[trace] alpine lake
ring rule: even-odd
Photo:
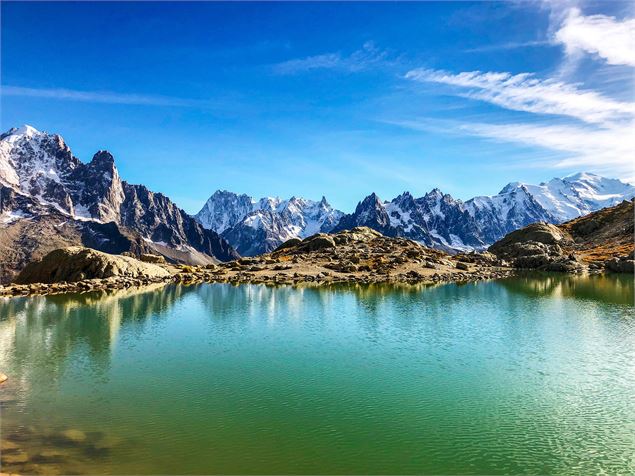
[[[461,285],[285,287],[215,284],[161,286],[103,294],[37,296],[0,300],[0,370],[10,378],[0,386],[2,472],[32,474],[635,474],[635,329],[633,276],[623,275],[578,276],[530,273],[512,278]]]

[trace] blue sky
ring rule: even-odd
[[[537,182],[583,170],[633,181],[634,68],[633,7],[630,2],[537,2],[305,3],[1,3],[2,131],[25,123],[63,136],[77,157],[87,162],[98,149],[111,150],[123,178],[166,194],[189,212],[196,212],[215,189],[226,189],[259,197],[266,195],[320,197],[325,194],[334,206],[347,211],[371,191],[388,200],[407,189],[418,197],[436,186],[460,199],[497,192],[509,181]]]

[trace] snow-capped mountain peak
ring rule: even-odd
[[[45,134],[39,131],[33,127],[27,124],[25,124],[20,127],[16,128],[11,128],[8,132],[3,135],[6,137],[12,137],[11,141],[12,140],[16,140],[22,137],[32,137],[36,135]]]
[[[511,182],[506,185],[506,186],[502,188],[498,194],[499,195],[510,193],[512,191],[519,188],[523,185],[521,182]],[[543,185],[545,184],[540,184]]]
[[[39,201],[49,203],[67,213],[72,214],[73,210],[72,200],[64,185],[82,163],[72,155],[71,151],[59,135],[53,135],[38,131],[33,127],[25,125],[19,128],[13,128],[0,136],[0,184],[9,187],[22,194],[36,197]]]
[[[373,218],[375,214],[385,212],[385,208],[382,200],[373,192],[372,194],[364,198],[358,206],[356,211],[359,210],[358,214],[359,214],[361,219],[365,221]]]
[[[101,150],[95,154],[90,162],[84,163],[74,156],[60,135],[38,131],[29,125],[7,131],[0,135],[0,214],[27,219],[35,217],[67,224],[78,232],[71,238],[92,247],[124,250],[117,247],[136,246],[119,231],[129,232],[148,243],[163,243],[163,249],[154,251],[171,256],[176,260],[191,260],[205,261],[215,257],[226,259],[238,256],[227,243],[214,233],[204,229],[165,196],[153,193],[143,186],[127,184],[121,180],[112,155],[107,151]],[[96,238],[92,233],[96,224],[102,225],[112,239]],[[87,234],[80,234],[77,230],[93,230]],[[0,221],[3,225],[17,220]]]
[[[579,216],[635,197],[635,187],[615,179],[610,179],[589,173],[578,173],[561,179],[555,178],[539,185],[512,182],[508,184],[496,195],[475,197],[465,202],[458,200],[436,188],[427,193],[423,197],[413,199],[411,194],[406,192],[387,202],[380,202],[375,194],[366,197],[352,214],[344,216],[335,229],[339,230],[364,225],[390,236],[402,236],[436,247],[457,249],[482,248],[514,230],[538,221],[559,223]]]
[[[256,201],[257,205],[254,209],[263,210],[268,210],[272,211],[276,210],[282,201],[279,197],[264,197]]]
[[[566,221],[602,208],[615,205],[626,199],[632,199],[635,195],[635,187],[616,179],[612,179],[589,173],[581,172],[562,178],[554,178],[539,185],[520,184],[551,217],[549,221],[557,223]]]
[[[409,192],[405,191],[394,199],[393,202],[402,203],[410,203],[410,202],[414,203],[414,199],[413,195]]]
[[[205,227],[221,234],[243,255],[251,255],[269,251],[291,238],[303,238],[319,232],[329,232],[339,221],[343,213],[332,208],[324,196],[319,202],[294,196],[286,200],[276,197],[264,197],[258,200],[243,194],[241,195],[225,191],[216,191],[194,217]]]
[[[433,198],[434,197],[438,197],[440,198],[444,196],[443,192],[438,188],[433,188],[431,191],[425,194],[425,197]]]
[[[215,231],[220,234],[237,223],[244,217],[256,209],[256,201],[244,194],[238,194],[224,190],[217,190],[206,202],[201,210],[195,215],[195,219],[206,228]]]

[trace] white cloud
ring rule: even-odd
[[[578,8],[571,8],[561,25],[554,35],[554,41],[563,45],[568,55],[575,56],[583,52],[599,56],[609,64],[635,66],[635,19],[627,19],[623,21],[619,21],[614,17],[602,15],[583,16]]]
[[[516,116],[511,123],[479,123],[459,122],[445,128],[454,132],[482,137],[498,141],[536,147],[552,152],[544,155],[533,163],[524,163],[523,166],[548,166],[557,168],[584,169],[632,180],[635,176],[633,153],[635,149],[635,103],[617,101],[596,91],[582,89],[577,85],[551,79],[538,79],[533,74],[527,73],[513,75],[507,72],[463,72],[456,74],[438,70],[417,69],[407,73],[406,78],[416,81],[447,85],[455,95],[483,101],[499,106],[504,109],[527,113],[527,120],[519,123]],[[412,121],[400,121],[401,126],[417,129],[426,129],[429,124]]]
[[[436,134],[453,134],[477,136],[499,142],[511,143],[542,149],[552,153],[543,153],[531,160],[517,163],[517,167],[535,167],[564,168],[591,171],[621,178],[635,184],[635,166],[632,159],[632,152],[635,148],[635,124],[630,123],[608,128],[599,128],[593,125],[575,125],[522,123],[510,124],[468,123],[450,120],[420,118],[412,120],[384,121],[390,124],[418,131],[424,131]],[[511,164],[515,161],[509,156],[506,160]]]
[[[341,67],[343,60],[342,56],[338,53],[329,53],[298,59],[290,60],[274,65],[275,72],[282,74],[292,74],[309,71],[316,69],[328,69]]]
[[[213,103],[209,101],[197,100],[156,95],[146,95],[122,93],[118,93],[103,91],[86,91],[57,88],[31,88],[15,86],[2,86],[0,89],[1,94],[7,96],[21,96],[47,98],[78,101],[115,104],[138,105],[164,106],[181,107],[213,107]]]
[[[512,74],[505,72],[483,72],[477,71],[454,74],[443,71],[423,69],[416,69],[407,73],[405,77],[414,81],[438,83],[467,89],[467,92],[458,95],[491,103],[507,109],[542,114],[570,116],[588,123],[605,124],[631,119],[635,113],[635,104],[620,102],[604,96],[594,91],[582,90],[574,85],[551,79],[542,80],[536,78],[530,73]]]
[[[523,49],[521,48],[539,47],[552,45],[552,42],[548,40],[530,40],[532,41],[502,43],[498,44],[485,45],[467,49],[464,51],[472,53],[486,52],[504,50]]]
[[[295,74],[320,69],[337,69],[349,72],[357,72],[365,70],[372,66],[380,63],[387,58],[388,52],[378,49],[372,40],[364,44],[361,49],[355,51],[349,55],[343,55],[340,53],[330,53],[289,60],[273,65],[274,72],[281,74]]]
[[[520,124],[480,124],[461,124],[460,129],[468,133],[500,140],[545,148],[566,153],[566,157],[555,162],[552,166],[559,167],[586,166],[613,168],[632,173],[633,162],[632,154],[635,149],[635,124],[631,123],[606,129],[590,127],[582,127],[562,125]]]

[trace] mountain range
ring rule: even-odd
[[[0,136],[0,281],[6,281],[28,262],[58,247],[79,244],[112,253],[124,252],[161,254],[172,261],[203,264],[233,259],[239,256],[227,242],[216,233],[203,227],[164,195],[150,191],[145,186],[129,184],[121,179],[111,154],[106,151],[98,151],[89,163],[84,163],[77,158],[59,135],[41,132],[29,126],[12,129]]]
[[[270,251],[291,238],[303,238],[317,232],[334,232],[359,226],[368,226],[387,236],[406,237],[432,247],[448,251],[459,250],[484,249],[510,232],[534,222],[541,221],[557,224],[635,197],[635,187],[617,180],[588,173],[580,173],[535,185],[514,182],[507,185],[496,195],[475,197],[464,202],[435,189],[416,199],[408,191],[389,201],[383,201],[374,193],[361,200],[352,214],[346,214],[330,206],[324,197],[318,202],[295,197],[288,200],[265,198],[258,200],[226,191],[215,191],[195,217],[203,226],[220,234],[243,255],[250,256]]]
[[[329,232],[337,225],[344,214],[331,206],[323,196],[319,202],[295,197],[285,200],[278,198],[267,197],[256,200],[246,195],[219,190],[212,195],[195,217],[204,227],[218,233],[236,248],[241,255],[251,256],[271,251],[287,240],[293,238],[304,238],[319,232]]]
[[[284,199],[268,197],[259,199],[226,191],[216,191],[194,217],[189,215],[163,194],[153,192],[143,185],[133,185],[121,179],[112,155],[106,151],[98,151],[87,164],[79,160],[60,136],[38,131],[28,125],[0,134],[0,282],[7,282],[27,263],[56,248],[79,244],[110,253],[151,253],[163,255],[171,262],[206,264],[269,252],[290,238],[303,238],[319,232],[330,232],[360,226],[368,226],[388,236],[406,237],[432,247],[448,250],[482,249],[514,230],[537,221],[559,223],[635,197],[635,186],[584,172],[535,185],[516,182],[508,184],[497,195],[476,197],[466,201],[458,200],[436,189],[416,199],[408,191],[389,201],[383,201],[374,193],[360,201],[353,213],[347,214],[332,207],[324,197],[318,201],[295,197]]]

